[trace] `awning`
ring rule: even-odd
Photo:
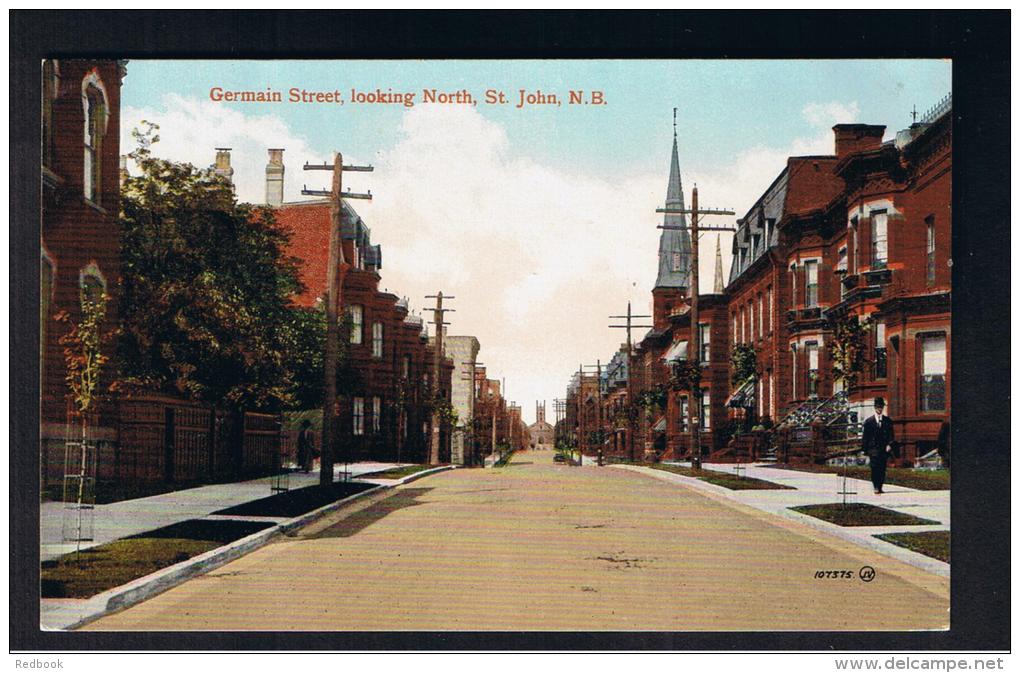
[[[754,408],[755,381],[752,379],[747,381],[734,392],[726,402],[726,406],[732,408]]]
[[[665,432],[666,428],[666,419],[664,415],[654,424],[652,428],[653,432]]]
[[[676,361],[688,359],[688,342],[685,340],[674,343],[666,353],[663,358],[666,363]]]

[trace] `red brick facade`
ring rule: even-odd
[[[722,450],[733,433],[747,432],[752,424],[777,422],[809,400],[829,398],[841,388],[834,379],[828,349],[832,342],[831,321],[849,313],[872,321],[867,369],[847,398],[860,419],[870,412],[873,397],[885,397],[907,463],[932,449],[950,415],[951,116],[945,108],[938,117],[899,133],[895,141],[881,142],[886,127],[846,123],[834,127],[835,155],[791,157],[783,171],[741,219],[733,242],[730,278],[723,295],[701,295],[699,322],[709,326],[708,360],[703,364],[702,389],[710,395],[702,435],[702,451]],[[653,327],[636,346],[631,386],[636,402],[647,391],[667,389],[665,408],[645,407],[636,411],[638,439],[645,456],[666,459],[688,456],[690,437],[685,415],[687,394],[670,389],[667,357],[676,357],[691,339],[689,314],[683,288],[657,287],[653,291]],[[600,416],[610,433],[609,450],[620,457],[629,457],[625,417],[629,412],[625,379],[604,387],[602,416],[584,407],[585,387],[580,386],[582,404],[577,404],[577,381],[568,390],[566,428],[590,430]],[[736,343],[753,346],[758,362],[758,379],[744,385],[731,383],[730,355]]]
[[[341,304],[352,323],[346,370],[350,380],[342,383],[340,422],[340,459],[427,461],[430,421],[429,400],[433,388],[433,347],[429,344],[421,318],[409,315],[407,304],[395,295],[380,290],[381,248],[370,243],[370,232],[356,212],[345,203],[342,221],[344,260]],[[306,289],[295,299],[299,305],[314,306],[325,295],[327,279],[330,215],[330,204],[326,200],[282,204],[276,208],[276,219],[291,231],[290,255],[300,260],[299,272]],[[441,365],[440,392],[449,401],[453,362],[445,357]],[[448,462],[450,451],[449,432],[443,431],[439,460]]]

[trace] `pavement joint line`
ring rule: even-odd
[[[903,532],[904,526],[885,527],[880,531],[875,531],[875,527],[868,527],[873,532],[855,531],[853,527],[842,527],[793,510],[786,506],[776,509],[765,509],[735,498],[736,492],[703,481],[699,479],[648,467],[615,463],[612,467],[632,471],[665,481],[685,485],[732,506],[736,509],[748,512],[763,520],[778,525],[782,522],[797,525],[796,530],[812,539],[823,541],[808,533],[815,532],[822,533],[830,540],[834,538],[918,568],[938,577],[949,579],[951,565],[875,537],[876,533]],[[946,524],[909,526],[910,532],[949,530]],[[930,591],[928,587],[916,585]],[[902,579],[910,580],[901,574]]]
[[[71,631],[113,613],[121,611],[175,587],[186,581],[209,572],[256,550],[282,534],[301,528],[327,515],[352,505],[348,515],[361,511],[362,507],[355,509],[354,505],[370,506],[376,502],[376,497],[387,491],[430,475],[460,467],[455,465],[447,465],[421,471],[400,479],[381,484],[290,519],[278,519],[274,517],[238,517],[231,515],[209,515],[203,518],[215,517],[245,520],[279,520],[275,525],[176,564],[159,570],[85,599],[40,599],[40,628],[45,631]],[[51,613],[58,623],[44,623],[44,607],[48,604],[56,609]],[[65,606],[68,613],[61,620],[58,610]]]

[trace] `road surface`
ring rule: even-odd
[[[948,581],[804,526],[672,483],[622,469],[555,465],[549,451],[518,454],[508,468],[461,470],[440,473],[395,489],[386,499],[354,515],[333,514],[300,531],[129,609],[87,625],[86,630],[429,630],[535,631],[540,630],[907,630],[948,628]],[[818,570],[854,570],[855,578],[815,578]],[[875,568],[875,579],[865,583],[855,576],[864,565]]]

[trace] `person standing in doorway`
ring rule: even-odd
[[[862,438],[862,450],[868,455],[871,469],[871,477],[875,494],[882,494],[885,480],[887,461],[894,448],[893,424],[890,418],[884,414],[885,402],[882,397],[875,397],[874,406],[875,413],[864,422]]]

